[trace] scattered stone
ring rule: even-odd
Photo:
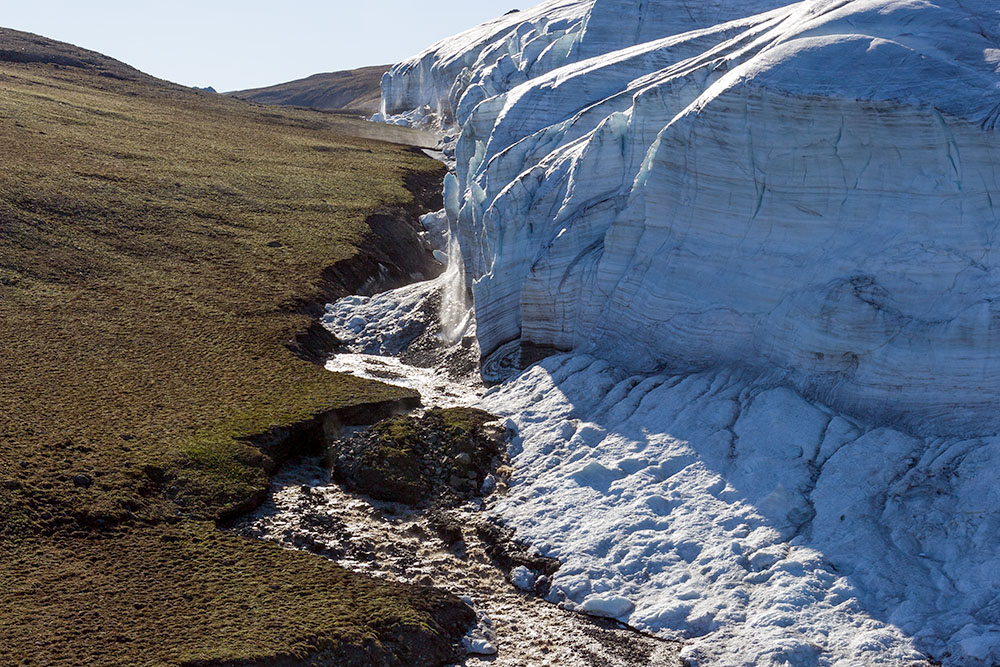
[[[551,581],[527,563],[502,567],[490,553],[516,552],[535,559],[541,555],[518,544],[498,548],[479,539],[477,525],[491,521],[486,515],[477,513],[475,507],[484,504],[481,499],[454,507],[413,508],[354,495],[341,486],[320,478],[318,461],[304,461],[300,467],[290,465],[276,476],[270,501],[235,526],[242,535],[274,540],[283,546],[315,551],[353,570],[385,578],[446,589],[461,599],[475,614],[477,631],[466,638],[464,648],[478,654],[459,664],[521,667],[525,665],[630,667],[679,665],[676,646],[632,632],[614,620],[565,613],[544,600]],[[511,571],[521,565],[536,574],[534,595],[527,595],[511,584]],[[502,539],[514,533],[490,526],[486,533]],[[300,487],[311,481],[317,485],[308,496],[301,493]],[[401,520],[387,514],[388,509],[403,508]]]
[[[496,478],[491,474],[484,479],[480,488],[480,494],[485,497],[493,493],[496,489]]]
[[[73,476],[72,480],[75,486],[83,488],[88,488],[93,484],[92,479],[88,475],[82,474],[78,474]]]

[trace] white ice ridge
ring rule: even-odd
[[[585,351],[633,371],[695,372],[736,367],[767,373],[812,397],[869,420],[940,433],[989,434],[1000,428],[1000,287],[995,199],[1000,193],[1000,73],[1000,16],[994,0],[811,0],[787,5],[779,0],[554,0],[448,39],[391,71],[382,82],[386,114],[415,111],[457,135],[456,176],[449,184],[449,216],[459,239],[476,306],[480,345],[486,354],[512,339],[544,349]]]

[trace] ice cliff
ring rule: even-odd
[[[457,178],[449,193],[477,309],[481,347],[486,354],[513,338],[532,348],[591,352],[634,370],[692,371],[737,364],[778,375],[805,392],[858,415],[913,424],[996,432],[1000,423],[1000,313],[995,194],[999,192],[997,122],[1000,117],[1000,21],[993,3],[982,0],[812,0],[780,7],[781,1],[601,0],[594,2],[550,2],[478,27],[395,67],[382,82],[386,114],[417,110],[457,134]]]
[[[569,565],[553,589],[572,605],[606,611],[646,628],[691,637],[731,637],[702,649],[708,664],[910,664],[911,644],[952,666],[1000,663],[1000,541],[996,528],[1000,499],[987,482],[1000,442],[1000,258],[995,200],[1000,196],[1000,10],[992,0],[552,0],[456,36],[393,68],[383,80],[383,119],[440,128],[456,168],[444,191],[447,215],[474,296],[477,334],[484,356],[517,341],[527,361],[565,351],[495,393],[491,410],[508,413],[520,430],[521,487],[501,513]],[[766,638],[768,648],[741,662],[725,651]],[[614,515],[618,523],[601,527],[611,544],[587,526],[587,517]]]

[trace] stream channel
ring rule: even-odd
[[[273,480],[269,500],[233,527],[237,533],[320,554],[344,567],[370,575],[404,583],[445,589],[466,601],[477,612],[478,624],[462,642],[468,654],[459,665],[594,667],[679,665],[680,646],[633,630],[616,621],[582,614],[545,600],[546,582],[544,572],[517,565],[507,555],[521,553],[520,562],[530,562],[539,555],[514,542],[491,512],[491,506],[505,492],[503,479],[488,478],[481,489],[459,504],[445,509],[419,510],[403,504],[375,500],[349,491],[333,480],[322,459],[301,459],[288,462]],[[481,366],[473,311],[468,302],[456,249],[450,248],[447,259],[440,250],[435,254],[450,267],[440,277],[370,297],[352,296],[327,306],[323,324],[344,342],[345,350],[328,361],[329,369],[419,390],[424,408],[475,407],[491,388],[482,381],[485,376],[492,385],[510,379],[519,372],[511,360],[516,349],[501,350]],[[443,212],[423,217],[432,237],[443,220]]]

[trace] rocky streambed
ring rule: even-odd
[[[448,509],[418,509],[400,503],[378,500],[351,492],[330,478],[330,470],[319,457],[288,464],[274,479],[271,497],[263,506],[234,526],[240,534],[274,541],[287,547],[320,554],[352,570],[404,583],[445,589],[467,601],[477,613],[478,625],[463,641],[469,654],[460,665],[526,666],[635,666],[679,664],[677,646],[634,631],[614,622],[560,609],[535,594],[545,586],[545,568],[553,565],[509,540],[509,533],[489,519],[484,499],[477,498]]]
[[[467,654],[462,665],[638,666],[679,664],[679,646],[638,632],[618,622],[577,613],[545,601],[550,578],[560,564],[519,543],[489,509],[504,493],[511,470],[507,455],[509,425],[474,407],[487,390],[478,376],[479,361],[473,321],[460,322],[458,328],[448,332],[439,315],[455,276],[447,273],[439,278],[372,297],[350,297],[328,307],[323,323],[346,344],[327,368],[419,389],[426,407],[364,428],[346,429],[329,444],[326,456],[290,461],[273,479],[271,493],[262,506],[233,525],[235,532],[318,554],[355,571],[409,584],[445,589],[466,601],[476,612],[478,623],[462,642]],[[506,367],[493,359],[490,367]]]

